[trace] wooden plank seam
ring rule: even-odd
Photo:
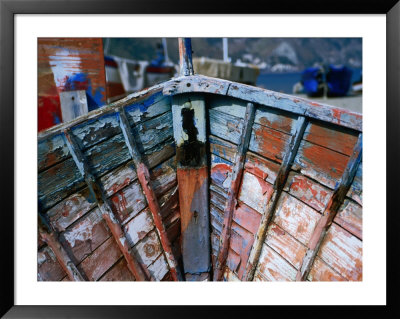
[[[279,199],[287,179],[291,167],[298,151],[300,143],[303,137],[308,121],[305,117],[299,116],[295,125],[293,126],[291,139],[288,148],[278,172],[274,185],[274,192],[264,211],[256,237],[256,240],[250,255],[249,261],[246,267],[246,273],[242,276],[248,281],[252,281],[254,277],[266,236],[267,230],[275,211]]]
[[[343,202],[348,191],[355,176],[362,157],[362,133],[360,133],[352,154],[340,181],[336,187],[325,209],[314,230],[308,245],[308,249],[302,261],[301,267],[299,269],[296,276],[296,281],[302,281],[306,280],[310,272],[316,256],[319,250],[328,230],[332,223],[337,213],[339,208]]]
[[[253,103],[248,103],[246,109],[243,128],[240,141],[238,146],[238,150],[235,156],[235,165],[232,171],[231,178],[231,184],[228,193],[228,197],[225,205],[224,214],[224,220],[223,227],[220,239],[220,247],[216,264],[216,270],[214,274],[214,281],[218,281],[222,280],[230,243],[231,232],[231,228],[233,217],[233,212],[237,205],[237,198],[243,173],[245,159],[249,144],[252,131],[252,128],[255,116],[255,107]]]
[[[140,183],[152,215],[156,230],[160,239],[173,280],[178,281],[182,280],[181,274],[179,270],[174,256],[172,252],[171,244],[168,238],[162,219],[161,212],[157,198],[150,182],[150,176],[148,168],[144,163],[133,136],[123,107],[118,109],[120,121],[120,126],[123,133],[124,139],[132,158],[132,161],[136,168],[138,179]]]
[[[132,250],[119,222],[112,211],[110,205],[108,204],[106,196],[97,183],[95,178],[92,174],[82,152],[79,148],[77,143],[67,129],[63,131],[66,138],[67,145],[74,161],[95,199],[104,219],[127,262],[128,268],[134,276],[137,281],[154,280],[149,273],[145,265],[138,262],[133,256]]]

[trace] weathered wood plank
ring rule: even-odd
[[[240,255],[235,252],[231,249],[229,249],[228,252],[226,262],[226,267],[224,264],[224,272],[225,274],[225,269],[228,268],[233,272],[237,272],[241,261],[241,259]]]
[[[290,134],[292,126],[295,122],[297,118],[297,116],[291,113],[288,113],[281,110],[277,110],[269,107],[262,106],[258,106],[256,110],[254,122],[273,129],[279,131]],[[221,112],[240,118],[244,118],[246,106],[247,102],[239,99],[230,98],[225,96],[220,96],[214,95],[210,100],[209,108]]]
[[[140,241],[133,247],[133,251],[137,259],[143,264],[147,267],[156,260],[159,255],[162,254],[162,248],[156,232],[154,230],[149,233]]]
[[[171,110],[171,98],[163,95],[161,91],[159,91],[145,99],[128,105],[124,107],[130,126],[150,119],[167,112]]]
[[[257,267],[257,272],[259,272],[265,280],[272,281],[294,281],[296,276],[296,270],[293,266],[267,245],[263,244],[262,251],[260,257],[260,261]]]
[[[214,184],[212,182],[210,185],[210,203],[211,203],[216,206],[216,207],[222,211],[223,211],[225,203],[225,201],[227,197],[227,192],[222,189]]]
[[[71,128],[70,132],[74,136],[77,143],[80,149],[84,150],[92,146],[108,139],[116,135],[121,133],[118,123],[118,117],[117,113],[109,113],[90,120],[86,121],[75,126]]]
[[[123,189],[129,185],[137,179],[136,170],[133,163],[129,162],[120,166],[108,173],[104,175],[99,179],[99,183],[102,187],[106,196],[108,197],[115,194]]]
[[[240,184],[243,174],[243,169],[245,160],[245,156],[248,149],[253,124],[255,115],[255,106],[251,103],[249,103],[246,108],[244,119],[243,131],[239,143],[232,170],[230,184],[228,190],[228,196],[224,210],[224,220],[222,232],[220,238],[221,242],[219,255],[217,260],[216,269],[214,275],[214,280],[222,280],[223,276],[223,269],[228,253],[229,244],[231,235],[231,226],[236,205]]]
[[[293,196],[320,212],[323,212],[329,201],[332,195],[332,190],[302,175],[292,171],[289,174],[284,190]]]
[[[339,209],[337,214],[334,219],[335,224],[336,223],[357,237],[362,240],[362,207],[350,200],[346,199],[342,205]]]
[[[226,95],[228,89],[231,82],[219,79],[195,75],[197,76],[185,76],[173,79],[169,81],[164,84],[163,95],[174,95],[184,93],[198,92],[211,93],[217,94]]]
[[[160,254],[158,258],[147,268],[154,279],[159,281],[163,280],[163,279],[168,272],[168,265],[163,254]],[[173,277],[171,275],[171,281],[173,281]]]
[[[304,140],[330,149],[344,154],[350,156],[357,141],[358,136],[358,132],[345,128],[335,125],[330,125],[326,123],[319,121],[311,121],[308,125],[304,134]]]
[[[50,247],[46,246],[39,250],[37,256],[38,268],[38,272],[37,277],[38,281],[59,281],[63,279],[67,274],[58,262],[56,257]]]
[[[173,157],[168,160],[150,170],[150,174],[151,186],[153,189],[156,197],[159,197],[166,193],[169,190],[177,185],[176,170],[177,166],[176,163],[176,159],[177,158]]]
[[[160,208],[160,213],[164,221],[170,214],[171,214],[175,212],[175,211],[179,211],[179,195],[178,186],[176,185],[177,186],[173,187],[169,190],[163,195],[159,198]]]
[[[313,209],[287,193],[283,192],[279,200],[275,214],[274,222],[303,244],[303,245],[307,245],[319,220],[321,215]]]
[[[346,231],[339,226],[332,224],[328,231],[319,251],[318,256],[341,275],[348,280],[353,281],[362,281],[362,242],[357,238]]]
[[[84,181],[72,158],[69,159],[57,164],[42,172],[38,176],[38,192],[39,210],[43,212],[57,203],[74,193],[80,188],[84,187]]]
[[[315,261],[307,279],[311,281],[346,281],[346,279],[344,278],[339,274],[327,265],[323,260],[318,257],[316,257]]]
[[[89,256],[80,263],[78,267],[80,270],[84,272],[87,277],[90,281],[96,281],[109,269],[113,266],[122,255],[122,254],[117,244],[114,239],[111,237],[106,241]]]
[[[127,264],[125,259],[124,258],[120,258],[120,260],[105,274],[100,278],[100,281],[135,281],[135,279],[127,267]]]
[[[273,191],[273,186],[267,182],[258,177],[251,174],[245,171],[243,177],[238,199],[261,214],[263,214],[265,207],[268,203],[271,198]]]
[[[234,221],[239,225],[245,229],[253,234],[256,234],[261,220],[261,214],[255,210],[251,208],[239,200],[233,214],[233,221]]]
[[[266,159],[256,154],[251,152],[247,152],[246,157],[245,167],[246,171],[268,182],[273,185],[275,181],[278,174],[280,165],[276,163]]]
[[[261,155],[267,158],[281,163],[286,151],[290,141],[290,135],[274,130],[258,124],[253,124],[253,130],[250,142],[249,150]]]
[[[130,246],[134,245],[146,236],[154,227],[150,212],[148,208],[146,209],[130,220],[123,226],[123,228]]]
[[[227,191],[231,183],[231,175],[233,167],[233,164],[217,156],[213,155],[211,155],[211,168],[210,173],[211,181],[216,185],[221,188],[222,188],[226,191]]]
[[[223,211],[219,209],[215,206],[212,204],[210,204],[210,214],[212,230],[213,233],[220,235],[222,231],[223,221]]]
[[[111,138],[88,149],[84,151],[84,155],[87,160],[89,167],[95,177],[99,177],[104,174],[126,162],[130,159],[129,152],[125,144],[122,134],[118,134]]]
[[[143,209],[147,206],[145,197],[144,196],[138,180],[125,188],[119,191],[110,197],[110,205],[113,210],[120,221],[123,223],[127,220],[133,217]]]
[[[210,130],[211,134],[215,136],[235,144],[238,145],[243,127],[243,119],[224,113],[211,109],[209,111],[209,120]]]
[[[340,153],[331,150],[305,141],[302,141],[299,148],[298,153],[295,159],[292,169],[300,172],[304,175],[308,176],[318,181],[329,188],[334,189],[335,186],[339,181],[346,167],[349,157]]]
[[[252,247],[254,242],[254,235],[243,228],[234,222],[232,224],[232,233],[230,243],[230,248],[237,253],[240,257],[240,265],[237,270],[237,274],[240,279],[245,275],[246,267],[250,253]]]
[[[87,187],[82,190],[68,197],[54,206],[46,212],[47,217],[51,225],[55,231],[60,232],[64,231],[68,226],[94,208],[97,204],[95,199]]]
[[[162,142],[169,138],[173,136],[173,129],[171,125],[172,119],[172,112],[169,111],[161,115],[151,119],[145,122],[141,122],[134,126],[131,130],[133,136],[135,140],[137,148],[140,153],[144,153],[149,150],[158,145]]]
[[[275,223],[271,223],[267,232],[265,243],[273,249],[287,261],[297,269],[301,266],[301,263],[307,250],[306,246],[303,245],[288,233],[276,224]]]
[[[58,134],[51,136],[47,139],[38,141],[38,170],[39,172],[67,158],[70,154],[62,134]]]
[[[235,155],[237,151],[237,147],[236,145],[231,143],[212,135],[208,135],[208,139],[210,147],[210,153],[219,157],[227,161],[232,162],[234,161]]]
[[[111,236],[111,233],[102,217],[100,210],[96,208],[60,235],[64,244],[72,254],[74,258],[74,262],[77,264],[82,261],[85,257],[89,255],[107,239]]]

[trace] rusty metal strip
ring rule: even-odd
[[[247,281],[252,281],[260,258],[262,248],[266,235],[268,227],[271,221],[276,208],[276,206],[285,184],[292,164],[299,148],[300,143],[302,139],[308,122],[306,118],[300,115],[295,125],[292,130],[292,135],[288,151],[286,152],[275,181],[274,186],[274,192],[266,208],[260,224],[260,226],[257,232],[256,240],[246,268],[246,272],[244,276]]]
[[[172,251],[171,244],[169,240],[163,223],[158,201],[154,191],[151,186],[150,180],[150,176],[148,168],[143,162],[142,158],[130,129],[130,126],[123,107],[118,109],[120,121],[120,126],[122,130],[125,141],[137,171],[137,175],[147,201],[150,210],[152,214],[154,223],[161,242],[162,247],[165,253],[166,257],[171,273],[171,275],[174,281],[180,281],[182,278]]]
[[[214,281],[218,281],[222,280],[230,242],[232,218],[234,210],[237,205],[237,198],[243,173],[244,164],[249,144],[255,116],[255,107],[253,103],[248,103],[246,109],[243,128],[241,138],[238,146],[238,150],[235,156],[235,165],[232,172],[231,179],[231,184],[228,193],[228,197],[224,211],[224,220],[222,232],[220,239],[220,248],[216,264],[216,269],[214,275]]]
[[[308,245],[308,249],[306,254],[303,259],[302,264],[296,275],[296,281],[305,281],[311,269],[316,256],[328,230],[332,223],[336,215],[339,208],[343,202],[353,180],[362,157],[362,133],[359,133],[358,140],[354,148],[345,170],[328,203],[317,225],[314,230]]]
[[[185,76],[194,75],[194,72],[192,60],[192,54],[191,39],[189,38],[178,38],[179,49],[180,67],[180,75]]]
[[[125,258],[126,259],[128,268],[134,276],[137,281],[153,280],[145,266],[140,264],[134,257],[125,235],[118,220],[117,220],[108,203],[106,197],[100,187],[97,183],[95,178],[91,173],[83,154],[79,148],[73,137],[68,130],[64,130],[64,134],[66,138],[67,144],[73,159],[81,174],[84,178],[91,192],[94,197],[105,221]]]
[[[67,253],[58,240],[56,235],[53,231],[47,232],[44,226],[39,222],[39,235],[42,240],[50,247],[56,256],[57,260],[68,276],[71,281],[86,281],[82,275],[71,260]]]

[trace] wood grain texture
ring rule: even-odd
[[[90,281],[97,281],[108,269],[112,267],[122,255],[122,254],[115,240],[111,237],[105,242],[89,256],[85,259],[78,265],[78,269],[82,271]]]
[[[345,281],[347,280],[327,265],[321,258],[317,257],[315,260],[311,270],[307,279],[311,281]]]
[[[37,281],[59,281],[63,279],[66,275],[66,273],[58,262],[52,250],[47,245],[38,251],[37,256],[38,268]]]
[[[323,212],[329,201],[333,193],[332,190],[302,175],[292,171],[289,174],[284,190],[293,196],[320,212]]]
[[[330,149],[339,152],[348,156],[351,156],[354,147],[357,141],[358,137],[358,132],[338,126],[334,125],[330,125],[326,123],[319,121],[311,121],[308,125],[304,134],[304,140]]]
[[[275,214],[274,222],[304,245],[307,245],[321,215],[311,208],[287,193],[283,192],[279,200]]]
[[[334,222],[357,237],[362,240],[362,207],[356,203],[350,200],[345,199],[344,203],[340,207],[337,214],[334,219]]]
[[[349,157],[340,153],[331,150],[305,141],[302,141],[292,169],[300,172],[304,175],[308,176],[315,180],[317,180],[324,185],[332,189],[335,188],[336,183],[338,183],[346,167],[347,162],[349,161]]]
[[[273,185],[277,177],[280,165],[251,152],[247,152],[246,157],[245,167],[246,171],[264,180]]]
[[[120,260],[108,270],[106,274],[105,274],[101,277],[100,281],[135,281],[135,279],[127,267],[127,264],[125,259],[124,258],[120,258]]]
[[[73,159],[71,158],[57,164],[42,172],[38,176],[38,194],[39,208],[42,212],[58,203],[60,201],[71,195],[84,186],[84,181]]]
[[[328,231],[319,251],[318,256],[341,275],[348,280],[353,281],[362,281],[362,242],[357,238],[345,230],[335,224],[332,224]]]
[[[277,253],[273,249],[266,245],[263,245],[262,250],[260,257],[260,261],[257,267],[255,278],[255,280],[280,281],[294,281],[296,276],[296,269]],[[257,279],[257,272],[261,273],[261,278]]]
[[[63,242],[70,252],[72,253],[74,261],[77,264],[82,261],[85,257],[89,255],[107,239],[111,236],[111,233],[102,217],[100,210],[96,208],[70,227],[64,232],[61,235]]]
[[[82,190],[75,193],[60,202],[47,211],[46,215],[51,225],[55,231],[59,232],[63,231],[75,221],[80,218],[96,206],[97,204],[95,199],[87,187]]]
[[[273,186],[264,180],[245,171],[243,177],[238,199],[261,214],[264,214],[264,210],[270,199],[272,195],[273,191]]]
[[[301,265],[301,263],[307,250],[307,248],[287,232],[280,227],[276,223],[271,223],[267,232],[265,243],[274,250],[293,266],[298,270]]]

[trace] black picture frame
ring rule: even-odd
[[[381,278],[387,282],[387,306],[371,307],[347,307],[343,306],[310,308],[308,307],[269,307],[268,315],[285,312],[295,316],[309,315],[315,311],[320,311],[333,316],[352,317],[364,314],[383,317],[399,317],[397,288],[400,277],[395,272],[395,257],[398,253],[398,240],[395,231],[398,219],[396,197],[396,184],[399,174],[399,165],[400,155],[398,138],[400,134],[399,116],[400,102],[400,58],[400,3],[396,0],[384,1],[362,0],[345,1],[341,0],[309,1],[281,1],[258,3],[247,1],[238,4],[205,0],[198,3],[185,1],[139,0],[134,1],[118,0],[84,1],[66,0],[51,1],[35,0],[0,0],[0,111],[0,147],[1,215],[2,229],[0,233],[1,243],[1,305],[0,314],[6,318],[123,318],[180,317],[184,315],[192,317],[221,316],[229,313],[243,317],[249,315],[248,309],[233,307],[210,307],[126,306],[14,306],[14,244],[14,194],[15,159],[14,152],[14,19],[15,14],[116,14],[120,13],[151,14],[203,14],[252,13],[319,14],[386,14],[387,28],[386,36],[387,50],[386,70],[387,78],[387,98],[386,139],[387,151],[386,155],[387,197],[386,215],[387,221],[387,278]]]

